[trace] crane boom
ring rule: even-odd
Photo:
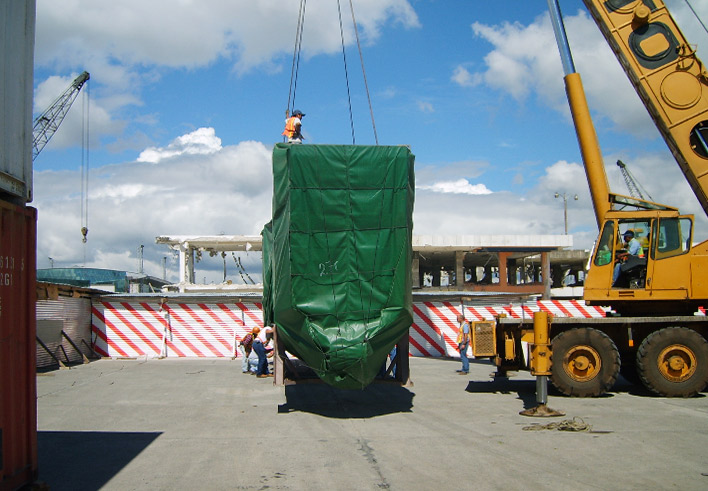
[[[706,214],[708,209],[708,72],[670,14],[663,0],[628,1],[624,0],[583,0],[591,15],[618,59],[626,74],[663,137]]]
[[[89,80],[90,76],[88,72],[84,71],[69,86],[43,113],[35,118],[33,125],[33,160],[37,159],[36,158],[52,137],[65,117],[70,108],[84,84]]]
[[[618,159],[616,163],[619,168],[624,180],[627,187],[632,197],[639,198],[643,200],[647,198],[652,201],[654,200],[649,193],[641,186],[627,167],[625,163]]]

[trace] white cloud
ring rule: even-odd
[[[81,243],[80,197],[78,172],[35,172],[35,205],[39,211],[38,240],[38,265],[48,267],[48,256],[53,258],[55,267],[81,265],[114,269],[137,270],[137,247],[144,245],[145,272],[161,277],[163,256],[167,258],[168,278],[177,281],[177,265],[170,250],[153,242],[158,235],[221,234],[259,234],[264,224],[270,219],[272,194],[271,149],[258,142],[244,142],[234,146],[223,146],[212,152],[197,154],[182,151],[153,163],[135,162],[106,166],[93,170],[90,178],[88,243]],[[428,235],[483,234],[563,234],[563,201],[553,197],[556,192],[579,197],[567,201],[569,228],[573,235],[575,248],[589,248],[598,234],[584,171],[580,163],[559,161],[547,166],[535,186],[523,195],[505,191],[491,192],[484,183],[484,172],[490,168],[486,162],[464,161],[416,168],[417,184],[414,217],[414,233]],[[667,152],[659,155],[621,155],[636,177],[652,194],[657,201],[679,206],[683,212],[696,213],[698,238],[707,235],[708,222],[675,163]],[[204,257],[197,265],[197,281],[222,281],[223,259],[219,257]],[[260,254],[252,253],[241,259],[249,273],[258,282],[260,275]],[[614,192],[625,193],[617,166],[608,166],[608,178]],[[226,257],[227,277],[236,282],[241,281],[232,258]],[[188,141],[202,141],[191,133],[174,140],[188,149]],[[215,134],[208,132],[207,143],[218,140]],[[619,157],[607,154],[606,162],[613,162]]]
[[[115,269],[136,270],[138,245],[145,245],[145,270],[149,274],[161,277],[161,257],[172,256],[168,248],[154,244],[156,235],[213,234],[259,234],[263,226],[270,218],[272,188],[271,149],[258,142],[243,142],[234,146],[212,147],[219,139],[209,131],[190,133],[174,140],[182,151],[152,163],[136,162],[105,166],[92,170],[90,177],[88,239],[86,245],[81,242],[81,199],[78,172],[34,172],[35,206],[38,210],[38,267],[47,267],[47,257],[53,257],[55,267],[82,265]],[[196,140],[197,147],[209,152],[196,153],[188,151]],[[176,264],[171,263],[171,278],[176,281]],[[221,269],[220,257],[216,268]]]
[[[564,199],[554,197],[555,193],[566,193],[569,231],[573,235],[574,249],[589,249],[597,236],[597,227],[586,177],[581,163],[558,161],[546,167],[534,187],[524,194],[499,191],[488,194],[452,192],[456,189],[464,189],[469,180],[458,177],[475,167],[458,163],[438,166],[441,179],[431,179],[435,174],[425,167],[416,172],[417,187],[414,217],[414,233],[424,235],[487,234],[562,234],[564,230]],[[633,155],[604,155],[610,189],[617,194],[629,194],[618,169],[613,163],[619,158],[629,165],[634,176],[652,195],[655,201],[679,208],[682,213],[695,214],[695,238],[700,241],[708,235],[708,220],[670,153],[666,152]],[[484,166],[477,166],[479,186],[484,186]],[[457,175],[458,179],[450,179],[450,175]]]
[[[419,110],[424,113],[431,113],[435,112],[434,106],[429,102],[425,101],[417,101],[417,105]]]
[[[138,150],[151,142],[136,122],[147,123],[138,109],[143,105],[143,92],[173,70],[200,70],[222,60],[240,75],[257,70],[272,74],[290,65],[300,2],[276,0],[205,0],[200,2],[164,0],[123,0],[119,2],[104,0],[74,0],[70,1],[38,0],[34,65],[40,69],[61,72],[88,69],[92,77],[91,122],[91,143],[94,148],[101,142],[112,151]],[[360,37],[363,43],[375,43],[385,26],[420,27],[417,15],[408,0],[357,0],[355,4]],[[303,37],[303,57],[308,58],[321,54],[337,53],[341,48],[336,4],[328,0],[311,0],[307,4]],[[53,148],[61,148],[81,141],[81,111],[70,112],[54,138]],[[52,79],[38,80],[37,104],[40,111],[65,89],[70,79]],[[349,9],[343,8],[346,44],[351,45],[355,42]]]
[[[555,39],[548,15],[543,14],[528,26],[517,23],[504,23],[492,26],[475,22],[472,26],[474,34],[492,44],[493,48],[485,57],[485,69],[471,73],[461,65],[455,68],[451,79],[462,86],[473,87],[482,82],[488,86],[507,93],[521,101],[535,94],[544,103],[569,117],[569,111],[563,83],[563,73]],[[645,138],[656,138],[657,131],[647,112],[597,26],[586,11],[582,10],[573,15],[564,15],[564,21],[577,71],[581,75],[590,108],[600,116],[612,122],[616,129]],[[668,4],[674,17],[691,44],[708,45],[708,36],[683,0],[668,0]],[[708,18],[708,2],[692,2],[699,17]],[[594,124],[601,124],[598,117]]]
[[[193,132],[179,137],[170,142],[167,147],[162,148],[152,147],[146,149],[138,156],[137,161],[142,162],[157,163],[164,159],[176,157],[183,155],[207,155],[215,153],[222,149],[221,139],[216,137],[214,128],[199,128]]]
[[[198,67],[207,65],[219,58],[231,60],[241,71],[272,62],[279,55],[291,53],[300,3],[277,0],[208,0],[200,2],[175,2],[171,0],[125,0],[118,2],[107,0],[75,0],[71,2],[56,2],[52,0],[38,0],[36,55],[37,62],[42,65],[53,63],[60,64],[76,59],[113,60],[119,65],[130,66]],[[360,0],[355,2],[361,38],[371,42],[378,38],[383,25],[391,23],[413,28],[420,26],[416,13],[407,0]],[[307,4],[302,47],[311,55],[341,49],[336,4],[327,0],[311,0]],[[351,22],[347,22],[347,43],[354,42]],[[343,9],[344,20],[350,19],[349,9]]]
[[[466,179],[462,178],[454,181],[438,181],[431,185],[421,185],[417,186],[418,189],[429,190],[438,193],[469,194],[470,195],[484,195],[493,193],[483,184],[472,184]]]
[[[528,26],[524,26],[518,23],[504,23],[500,26],[489,26],[476,22],[472,26],[474,33],[492,44],[495,49],[486,55],[484,59],[487,69],[477,76],[487,84],[507,92],[517,99],[521,99],[527,96],[535,84],[542,84],[547,75],[543,72],[551,59],[558,58],[557,51],[546,49],[554,44],[553,32],[549,29],[551,23],[538,21]],[[554,68],[561,63],[550,63]]]
[[[561,233],[563,225],[563,200],[552,198],[556,192],[580,198],[567,201],[569,226],[577,247],[589,248],[597,233],[587,181],[582,164],[559,161],[547,167],[534,188],[525,197],[499,192],[486,196],[474,196],[419,193],[416,204],[419,215],[415,228],[426,227],[429,231],[416,233],[456,233],[461,227],[498,233]],[[462,87],[477,87],[482,84],[507,94],[520,101],[534,98],[569,117],[568,105],[562,79],[563,75],[558,52],[548,17],[545,13],[528,26],[508,23],[492,26],[476,23],[472,25],[474,33],[494,46],[485,59],[485,68],[471,73],[465,64],[460,65],[453,71],[452,80]],[[572,15],[565,15],[565,23],[577,70],[581,74],[596,126],[602,130],[622,131],[644,138],[656,138],[657,131],[638,97],[598,29],[585,10]],[[632,171],[657,201],[680,207],[682,212],[696,214],[696,238],[705,237],[708,232],[708,220],[669,152],[661,151],[651,154],[625,155],[605,155],[606,169],[612,191],[623,194],[628,192],[614,162],[619,158],[631,165]],[[689,40],[708,47],[708,36],[701,28],[682,0],[668,0],[669,7]],[[708,19],[708,2],[692,3],[698,14]],[[468,211],[467,219],[450,212],[455,208]],[[473,210],[485,210],[479,215]]]
[[[505,191],[476,193],[459,191],[471,186],[466,178],[448,181],[437,181],[431,185],[418,184],[417,188],[414,218],[414,233],[424,235],[489,234],[501,234],[556,235],[564,233],[563,202],[553,198],[555,191],[579,195],[579,201],[568,200],[569,231],[574,235],[574,248],[589,248],[596,236],[596,226],[582,166],[578,164],[559,161],[547,167],[543,175],[536,186],[523,195]],[[440,175],[449,175],[451,167],[460,173],[460,166],[459,163],[449,166],[440,166]],[[489,191],[481,181],[478,188]],[[458,186],[446,188],[454,182]],[[484,181],[483,175],[476,180]],[[455,188],[459,192],[449,192]]]
[[[454,70],[451,79],[454,82],[463,87],[473,87],[479,84],[481,80],[480,74],[473,74],[468,71],[464,66],[458,65]]]
[[[464,74],[458,66],[452,78],[464,85],[466,81],[481,81],[488,86],[509,94],[520,102],[534,94],[544,103],[569,117],[568,105],[563,84],[563,74],[559,55],[548,15],[541,15],[530,25],[504,23],[495,27],[475,22],[472,27],[475,34],[493,45],[494,49],[484,57],[485,69],[475,73]],[[598,29],[587,13],[582,11],[574,15],[565,15],[565,23],[577,71],[581,74],[591,109],[613,122],[615,126],[632,134],[652,138],[656,137],[656,130],[644,107]]]

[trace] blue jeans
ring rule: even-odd
[[[241,367],[243,373],[247,373],[249,370],[248,356],[246,353],[245,347],[242,345],[240,345],[239,348],[242,355],[242,363]]]
[[[462,364],[462,372],[469,372],[469,361],[467,357],[467,350],[469,346],[469,341],[464,343],[459,343],[458,347]]]
[[[263,375],[269,373],[268,368],[267,357],[264,345],[260,340],[255,340],[253,344],[253,349],[258,357],[258,364],[257,375]]]
[[[393,368],[391,374],[394,378],[396,377],[396,373],[397,367],[395,363],[396,353],[397,355],[397,350],[396,346],[394,346],[389,354],[389,356],[393,365]]]
[[[614,268],[613,273],[613,281],[612,279],[613,285],[616,282],[620,275],[621,269],[621,263],[617,263]]]
[[[395,378],[396,376],[396,367],[395,360],[397,349],[395,345],[392,349],[389,354],[390,359],[393,366],[391,373],[391,376]],[[387,368],[387,361],[385,360],[379,372],[378,377],[382,378],[386,376]]]

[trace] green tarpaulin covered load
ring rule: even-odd
[[[273,154],[274,191],[272,220],[264,230],[264,322],[277,325],[279,337],[288,351],[302,360],[325,382],[339,388],[364,388],[376,377],[392,347],[407,333],[412,321],[411,285],[412,233],[412,216],[414,197],[414,156],[406,146],[306,145],[276,144]]]

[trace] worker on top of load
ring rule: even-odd
[[[285,120],[285,128],[282,134],[285,138],[287,143],[295,143],[300,144],[304,138],[301,133],[302,124],[301,119],[306,115],[299,110],[295,110],[291,116]]]

